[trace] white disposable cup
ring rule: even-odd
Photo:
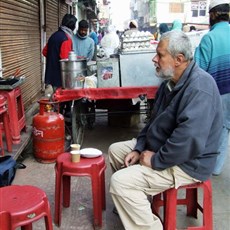
[[[71,147],[71,151],[76,150],[80,150],[80,146],[81,148],[80,144],[71,144],[70,147]]]
[[[80,160],[80,151],[78,150],[74,150],[70,152],[71,156],[71,161],[76,163],[77,162],[81,161]]]

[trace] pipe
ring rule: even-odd
[[[41,41],[40,46],[41,44],[41,50],[42,50],[46,43],[46,30],[45,26],[46,28],[45,18],[45,14],[44,9],[45,11],[44,4],[45,6],[44,1],[46,0],[40,0],[40,27]],[[46,61],[45,57],[44,57],[41,52],[42,73],[42,90],[44,93],[45,89],[45,75]]]

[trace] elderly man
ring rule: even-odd
[[[230,40],[229,9],[229,0],[211,0],[209,8],[210,30],[202,39],[200,43],[195,52],[195,59],[198,65],[203,69],[209,73],[215,80],[219,89],[221,95],[222,103],[222,107],[224,118],[224,122],[221,135],[218,151],[220,154],[218,155],[216,165],[213,172],[213,175],[218,175],[222,172],[225,161],[227,157],[228,151],[228,143],[230,131]]]
[[[153,59],[156,69],[157,76],[164,80],[158,90],[153,109],[152,117],[140,133],[136,139],[115,143],[109,147],[109,158],[112,169],[115,173],[111,176],[110,191],[111,195],[125,229],[130,230],[142,229],[149,230],[161,230],[163,229],[160,219],[152,213],[149,201],[147,195],[155,195],[173,187],[177,187],[208,179],[212,173],[216,161],[217,153],[217,146],[222,126],[222,115],[220,95],[214,79],[207,73],[196,65],[192,58],[192,46],[188,37],[181,31],[171,31],[163,34],[157,48],[157,54]]]

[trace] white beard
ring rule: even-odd
[[[168,68],[164,70],[160,70],[158,73],[156,70],[156,76],[161,79],[166,80],[172,79],[172,78],[174,75],[174,69],[172,67],[168,67]],[[158,67],[157,64],[156,67]]]

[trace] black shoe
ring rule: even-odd
[[[119,214],[115,206],[113,209],[113,213],[119,216]]]

